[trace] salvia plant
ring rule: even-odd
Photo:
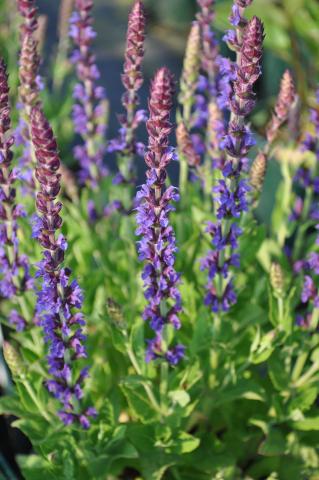
[[[118,81],[123,111],[116,112],[119,128],[113,139],[108,131],[109,104],[95,54],[94,0],[65,0],[61,2],[56,53],[46,58],[46,17],[39,15],[37,0],[18,0],[0,8],[9,9],[11,45],[1,53],[0,68],[0,295],[1,344],[6,373],[1,390],[0,411],[9,429],[17,429],[31,442],[28,452],[16,455],[14,467],[0,455],[1,478],[50,479],[241,480],[248,479],[315,480],[319,478],[319,290],[319,89],[306,99],[299,91],[300,72],[283,71],[271,112],[264,109],[257,96],[264,71],[263,61],[264,41],[268,33],[251,0],[234,0],[229,12],[229,29],[221,35],[215,0],[197,0],[197,12],[190,27],[180,79],[165,66],[159,65],[149,84],[144,69],[149,12],[141,0],[134,0],[129,13],[122,74]],[[147,104],[142,101],[141,88],[145,84],[149,92]]]

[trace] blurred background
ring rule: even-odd
[[[313,89],[319,80],[319,57],[318,53],[319,37],[319,0],[255,0],[248,10],[248,15],[258,15],[265,24],[265,49],[263,78],[259,85],[259,115],[254,121],[261,126],[265,120],[265,103],[268,107],[274,99],[282,73],[287,66],[293,70],[300,95],[304,103],[308,101],[308,88]],[[164,64],[171,68],[177,75],[181,68],[186,39],[190,24],[196,12],[196,0],[145,0],[149,18],[144,71],[146,78],[142,95],[145,101],[149,84],[148,80],[153,74],[155,69]],[[102,83],[106,86],[111,103],[111,120],[110,137],[114,136],[117,125],[115,113],[121,111],[121,91],[120,76],[122,68],[127,17],[132,0],[95,0],[95,25],[98,35],[96,43],[96,50],[102,77]],[[60,0],[39,0],[40,13],[48,15],[48,37],[46,41],[46,64],[55,51],[60,4]],[[221,38],[225,30],[229,28],[228,19],[232,3],[228,0],[216,0],[216,33]],[[228,53],[225,45],[222,49],[223,53]]]
[[[265,47],[263,75],[258,84],[258,106],[252,118],[255,129],[261,133],[266,122],[277,93],[281,75],[287,67],[293,71],[304,112],[313,100],[313,92],[319,80],[319,0],[254,0],[253,4],[247,11],[248,15],[258,15],[265,24]],[[143,107],[145,108],[150,79],[157,68],[165,64],[175,73],[178,79],[182,64],[186,40],[191,23],[196,13],[196,0],[144,0],[147,8],[148,20],[148,31],[144,69],[145,81],[141,93]],[[43,63],[41,73],[48,88],[43,92],[46,107],[49,111],[64,159],[68,165],[72,166],[72,152],[69,139],[72,135],[72,123],[70,118],[72,77],[69,84],[63,82],[59,86],[59,68],[55,60],[59,43],[63,48],[59,50],[67,57],[67,20],[64,24],[61,37],[61,5],[68,9],[72,8],[72,0],[38,0],[39,12],[46,24],[47,31],[43,45]],[[133,2],[132,0],[95,0],[96,53],[101,74],[101,83],[106,87],[110,103],[110,122],[108,137],[115,138],[118,129],[117,114],[122,111],[121,98],[123,90],[120,80],[122,70],[128,12]],[[18,82],[17,70],[18,34],[19,19],[16,14],[16,2],[12,0],[0,0],[0,45],[1,53],[9,62],[12,96],[16,98]],[[30,447],[27,442],[16,430],[7,428],[11,419],[1,419],[0,424],[0,479],[20,478],[13,456],[18,452],[26,452]],[[232,4],[230,0],[216,0],[216,35],[221,39],[225,30],[229,28],[228,19]],[[270,208],[269,200],[273,194],[278,177],[275,173],[276,166],[272,165],[270,169],[261,208],[266,216]],[[0,361],[0,385],[9,390],[8,380]],[[222,54],[231,54],[221,42]]]

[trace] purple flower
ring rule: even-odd
[[[135,178],[133,159],[136,154],[142,153],[139,145],[136,139],[136,131],[140,124],[146,121],[146,112],[143,110],[137,110],[139,103],[139,97],[138,93],[143,83],[142,64],[144,56],[145,25],[146,21],[143,3],[140,0],[136,0],[129,15],[125,55],[124,70],[122,77],[122,82],[125,89],[122,99],[122,103],[125,109],[125,114],[118,116],[121,126],[119,138],[111,142],[111,151],[118,151],[118,162],[119,170],[126,182],[133,183]]]
[[[311,227],[318,229],[319,212],[317,195],[319,190],[318,189],[317,163],[319,160],[319,142],[318,138],[319,126],[319,111],[318,106],[310,110],[310,119],[313,124],[315,135],[308,133],[301,147],[302,151],[309,151],[315,156],[316,164],[312,170],[307,163],[303,164],[298,168],[294,177],[294,182],[298,188],[298,194],[291,214],[289,218],[294,221],[307,220],[305,221],[313,220]],[[301,300],[305,305],[305,311],[302,319],[311,319],[314,308],[319,308],[319,298],[317,284],[317,275],[319,275],[319,255],[316,251],[312,251],[305,259],[302,255],[294,261],[294,271],[299,274],[302,270],[305,273],[303,287],[301,294]],[[304,202],[304,197],[310,193],[312,197],[312,202],[307,209],[307,202]],[[317,246],[319,243],[319,236],[316,241]],[[317,98],[319,95],[319,88],[317,92]],[[311,321],[305,320],[305,324]]]
[[[240,25],[242,18],[240,14],[240,10],[237,4],[234,4],[232,7],[232,13],[230,17],[229,18],[231,25],[235,26],[235,27]]]
[[[176,329],[180,328],[180,321],[178,316],[181,310],[181,298],[178,288],[180,277],[176,272],[174,266],[176,249],[175,235],[172,227],[169,223],[169,214],[174,209],[171,202],[178,201],[179,195],[174,187],[165,188],[166,168],[174,156],[174,152],[169,146],[168,139],[172,126],[170,120],[170,114],[173,98],[173,79],[168,69],[162,68],[157,73],[152,83],[149,105],[150,115],[147,125],[149,137],[149,146],[144,158],[148,169],[146,173],[147,179],[137,194],[136,198],[137,206],[137,226],[136,234],[142,237],[138,244],[139,259],[145,262],[142,277],[144,284],[147,304],[142,317],[148,321],[151,328],[156,334],[154,339],[148,341],[146,356],[146,361],[162,358],[174,365],[182,358],[184,351],[180,345],[170,349],[163,340],[166,325],[170,324]]]
[[[30,268],[28,260],[25,256],[21,255],[19,251],[18,228],[19,228],[17,220],[25,215],[23,208],[16,203],[16,194],[15,185],[18,175],[17,170],[12,167],[13,154],[11,150],[14,143],[14,137],[10,135],[11,123],[9,97],[8,79],[5,62],[1,59],[0,64],[0,148],[1,152],[0,173],[0,238],[1,242],[0,253],[0,297],[11,299],[20,294],[33,287],[30,275]],[[9,317],[9,321],[18,331],[22,331],[25,326],[25,321],[15,309]]]
[[[69,33],[73,41],[76,48],[72,55],[71,59],[76,67],[76,71],[79,82],[74,88],[73,97],[75,101],[72,114],[75,131],[82,137],[83,143],[74,147],[74,156],[79,162],[81,168],[80,175],[80,180],[83,184],[88,183],[95,189],[101,178],[108,174],[108,170],[103,165],[104,155],[106,148],[104,139],[107,127],[106,122],[108,105],[105,92],[101,86],[97,86],[96,83],[100,76],[95,57],[91,48],[96,35],[92,25],[93,21],[92,14],[93,0],[75,0],[75,11],[70,19],[70,29]]]
[[[217,181],[217,185],[213,189],[214,201],[216,205],[217,224],[209,223],[207,230],[211,236],[213,249],[201,263],[202,269],[208,269],[208,280],[205,304],[209,306],[213,312],[227,311],[237,300],[232,277],[232,267],[239,267],[239,256],[235,251],[238,246],[238,239],[242,232],[236,221],[240,219],[243,212],[248,211],[247,193],[250,189],[245,179],[241,177],[246,161],[246,157],[250,149],[255,143],[249,128],[245,123],[245,116],[251,113],[254,105],[254,97],[253,86],[261,72],[260,65],[262,53],[263,31],[262,23],[255,17],[248,22],[242,17],[238,7],[244,8],[240,2],[236,0],[232,13],[231,22],[238,30],[233,37],[237,39],[242,37],[242,42],[237,44],[235,49],[239,51],[235,68],[229,68],[228,62],[220,62],[220,69],[231,72],[232,86],[227,104],[232,112],[227,131],[222,140],[217,139],[220,148],[225,150],[227,156],[219,160],[218,164],[222,170],[223,178]]]
[[[303,303],[306,303],[313,300],[315,308],[319,308],[319,301],[318,290],[315,285],[314,280],[308,275],[307,274],[304,278],[304,283],[302,292],[301,299]]]
[[[185,355],[185,346],[180,344],[179,344],[172,348],[173,349],[167,351],[165,357],[168,362],[173,366],[177,365],[184,357]]]
[[[9,315],[9,323],[15,327],[18,332],[21,332],[25,330],[26,326],[26,321],[16,310],[12,310]]]
[[[23,146],[23,152],[19,162],[19,167],[21,171],[20,178],[24,179],[24,190],[26,194],[34,195],[34,191],[35,185],[32,173],[32,159],[30,141],[29,120],[31,109],[40,102],[39,97],[39,92],[41,88],[41,80],[39,76],[40,57],[38,53],[38,42],[35,35],[38,25],[38,20],[37,9],[35,0],[18,0],[18,6],[19,12],[23,19],[20,29],[20,39],[21,47],[19,59],[19,80],[20,80],[18,109],[19,113],[19,123],[16,134],[19,144]]]
[[[88,370],[82,370],[78,375],[77,360],[86,357],[85,338],[83,332],[84,320],[82,315],[75,310],[82,308],[83,298],[82,292],[76,280],[71,281],[71,270],[62,266],[67,245],[65,237],[58,233],[62,225],[62,219],[60,215],[62,203],[56,200],[61,188],[59,171],[60,161],[57,150],[57,145],[52,130],[40,108],[33,108],[31,118],[32,140],[37,161],[36,174],[40,189],[36,196],[36,205],[39,217],[34,220],[33,234],[43,248],[43,257],[38,265],[37,278],[41,278],[41,286],[37,293],[36,315],[43,329],[49,351],[47,357],[49,372],[52,378],[47,381],[47,389],[59,400],[63,408],[58,414],[66,425],[77,422],[87,429],[89,425],[88,414],[81,407],[80,400],[83,395],[82,386]]]

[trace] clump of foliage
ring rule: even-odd
[[[254,130],[252,116],[257,102],[256,83],[262,76],[263,41],[266,34],[261,18],[249,15],[252,0],[234,0],[229,19],[231,27],[222,39],[234,53],[225,59],[215,33],[215,0],[198,0],[198,12],[191,27],[179,84],[168,69],[162,66],[154,75],[146,108],[140,108],[147,15],[142,1],[135,0],[129,16],[122,83],[124,88],[119,133],[116,139],[107,139],[108,103],[94,55],[93,0],[64,1],[61,9],[59,46],[52,68],[52,81],[44,82],[40,72],[44,25],[38,16],[36,0],[17,0],[20,23],[20,35],[15,34],[18,22],[12,21],[12,35],[20,38],[20,51],[10,51],[11,97],[5,60],[0,61],[0,292],[1,320],[5,334],[3,353],[13,385],[0,400],[0,413],[15,416],[12,426],[21,430],[32,442],[33,453],[16,457],[25,479],[221,479],[225,480],[318,478],[319,458],[317,448],[319,437],[318,390],[319,368],[319,296],[318,291],[319,97],[308,100],[312,105],[307,129],[302,129],[300,101],[293,71],[284,71],[273,111],[262,135]],[[277,164],[279,185],[271,220],[266,224],[259,219],[269,165]],[[169,178],[175,164],[180,168],[178,186]],[[108,158],[116,154],[118,171],[111,174]],[[140,182],[137,173],[138,162],[145,162],[145,178]],[[175,127],[172,115],[176,90],[178,102]],[[145,126],[148,140],[145,146],[138,137]],[[18,72],[11,57],[19,53]],[[73,155],[73,171],[65,166]],[[176,133],[177,148],[173,146],[172,132]]]

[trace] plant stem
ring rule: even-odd
[[[155,411],[156,411],[161,414],[161,409],[150,386],[145,382],[143,380],[142,385]],[[142,376],[142,372],[140,368],[137,360],[133,350],[130,345],[128,341],[127,341],[126,345],[128,356],[135,370],[138,375]]]
[[[167,401],[168,383],[168,363],[164,360],[161,365],[161,374],[160,387],[161,407],[162,415],[165,416],[167,409],[167,404],[166,399]]]
[[[35,393],[31,387],[28,381],[23,381],[22,384],[23,384],[34,403],[37,407],[39,409],[39,413],[50,423],[51,423],[51,418],[47,415],[46,410],[46,406],[42,405],[39,401]]]
[[[282,327],[284,316],[284,305],[283,298],[279,297],[277,299],[278,308],[279,322],[279,323]]]
[[[299,388],[303,386],[319,369],[319,361],[317,361],[313,363],[313,364],[304,375],[303,375],[294,383],[294,387],[297,388]]]

